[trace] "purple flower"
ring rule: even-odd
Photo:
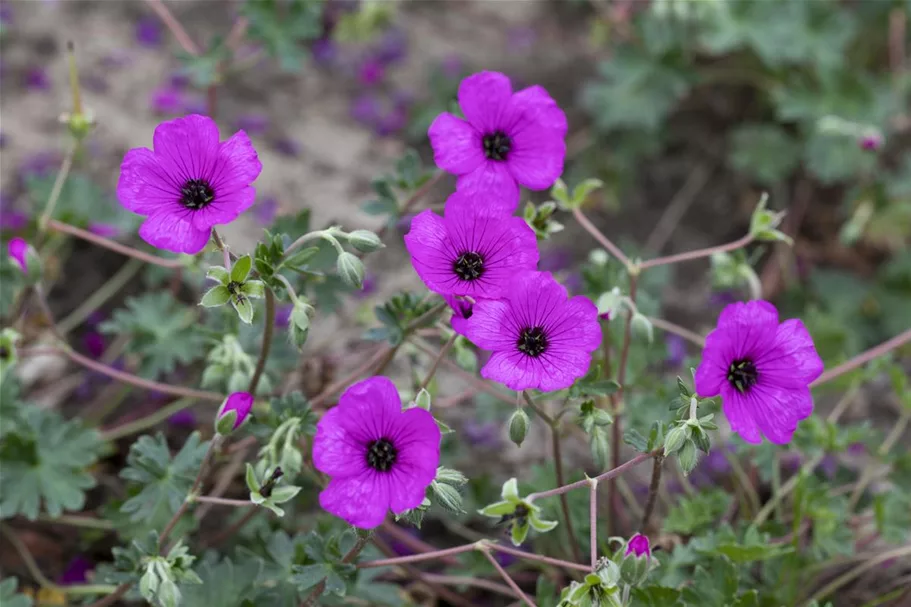
[[[381,114],[381,110],[380,103],[376,96],[371,94],[364,94],[355,99],[352,103],[350,110],[350,114],[353,119],[365,125],[372,126],[376,124],[380,118]]]
[[[136,40],[140,45],[148,47],[158,47],[162,41],[162,33],[160,24],[158,18],[146,17],[138,21],[135,28],[135,36]]]
[[[66,568],[59,578],[59,583],[64,586],[78,584],[83,584],[87,582],[87,573],[94,569],[94,563],[82,555],[78,555],[70,561]]]
[[[153,91],[150,101],[150,105],[154,113],[164,115],[171,115],[179,113],[183,107],[185,101],[183,91],[170,86],[168,87],[160,88]]]
[[[196,414],[190,409],[185,409],[176,413],[175,413],[168,418],[168,424],[177,427],[182,427],[191,428],[195,427],[197,423]]]
[[[228,396],[220,408],[216,416],[216,428],[219,433],[225,434],[240,427],[247,419],[254,403],[254,398],[252,394],[245,392],[235,392]],[[230,420],[229,414],[233,411],[235,414],[233,424],[227,428],[218,426],[227,426],[227,422],[222,420]]]
[[[397,28],[393,28],[384,33],[379,42],[375,50],[376,60],[384,65],[396,63],[405,57],[408,47],[407,38],[403,30]]]
[[[269,126],[269,117],[262,114],[252,113],[240,115],[236,120],[236,128],[253,135],[260,135],[267,131]]]
[[[681,337],[677,335],[668,333],[665,338],[665,342],[667,349],[667,356],[665,360],[666,364],[672,368],[678,368],[682,365],[687,353],[685,340]]]
[[[713,292],[709,298],[709,303],[714,306],[723,307],[738,302],[739,300],[736,292],[732,290],[720,290],[722,291]]]
[[[360,65],[358,72],[358,79],[362,85],[372,86],[377,84],[382,81],[385,73],[385,69],[382,63],[375,59],[368,59]]]
[[[24,81],[25,87],[31,90],[45,91],[50,89],[52,84],[44,68],[40,67],[33,67],[26,70]]]
[[[501,429],[499,425],[492,422],[480,422],[468,419],[462,427],[462,431],[470,444],[475,447],[491,449],[496,449],[500,448],[502,444]]]
[[[867,449],[866,445],[862,442],[857,442],[850,444],[847,448],[847,454],[850,456],[857,457],[865,455],[867,453]]]
[[[11,239],[8,243],[8,256],[19,265],[23,273],[27,273],[28,269],[27,258],[29,245],[24,239],[18,237]]]
[[[567,299],[567,290],[548,273],[522,272],[506,287],[501,300],[480,300],[473,307],[472,317],[468,319],[452,318],[452,328],[481,348],[492,351],[492,356],[480,372],[483,377],[501,382],[516,391],[532,388],[549,391],[566,388],[589,370],[592,352],[600,346],[602,335],[595,305],[583,295]]]
[[[103,335],[96,331],[87,331],[83,337],[83,345],[86,351],[92,358],[97,359],[101,358],[106,348],[105,340]]]
[[[424,499],[426,489],[434,479],[439,462],[441,433],[431,414],[419,407],[402,411],[401,400],[393,383],[387,377],[370,377],[352,386],[341,396],[338,405],[325,414],[317,425],[317,432],[313,442],[313,463],[315,468],[331,477],[330,483],[319,495],[320,506],[358,528],[374,528],[380,525],[390,509],[397,514],[418,507]]]
[[[724,412],[733,430],[747,442],[759,444],[764,434],[772,443],[785,444],[790,441],[799,421],[812,414],[813,402],[808,385],[823,372],[823,364],[817,353],[811,337],[800,319],[792,319],[779,324],[778,311],[772,304],[765,301],[729,304],[720,315],[717,327],[707,336],[702,360],[695,374],[695,387],[701,397],[721,396]]]
[[[8,196],[4,193],[0,193],[0,230],[9,231],[15,231],[20,229],[27,225],[29,219],[27,214],[17,210],[10,208],[10,201]]]
[[[443,298],[453,311],[455,317],[466,319],[470,318],[472,316],[473,306],[471,302],[465,299],[450,295],[443,295]]]
[[[276,198],[272,196],[269,196],[262,199],[256,204],[254,206],[252,212],[255,219],[261,224],[266,226],[271,225],[275,218],[279,204]]]
[[[456,79],[460,77],[464,68],[464,64],[460,56],[453,54],[446,57],[442,62],[440,66],[441,71],[447,78]]]
[[[199,115],[191,115],[162,123],[156,128],[153,138],[154,151],[146,148],[136,148],[129,151],[123,160],[117,192],[119,200],[124,207],[147,218],[139,229],[139,235],[153,246],[175,252],[193,254],[200,252],[208,243],[213,226],[231,222],[252,205],[255,198],[255,189],[250,185],[261,172],[262,165],[250,140],[243,131],[239,131],[226,141],[220,143],[218,128],[212,119]]]
[[[105,223],[90,223],[88,227],[88,231],[105,238],[114,238],[120,235],[120,228],[114,225]]]
[[[647,558],[651,556],[650,543],[647,536],[640,534],[635,534],[628,542],[624,556],[633,554],[637,557],[647,556]]]
[[[293,304],[285,304],[277,306],[275,316],[275,326],[279,328],[288,328],[290,321],[290,316],[294,308]]]
[[[353,295],[356,299],[363,299],[376,292],[378,281],[376,275],[368,272],[365,276],[362,282],[362,286],[360,290],[355,292]]]
[[[564,139],[567,131],[566,115],[542,87],[535,86],[513,93],[509,79],[501,73],[481,72],[468,77],[461,82],[458,93],[459,104],[467,120],[463,120],[449,113],[442,113],[433,122],[428,131],[436,163],[441,169],[458,176],[457,187],[461,191],[489,193],[496,209],[512,214],[519,202],[519,184],[536,191],[549,188],[562,172],[566,148]]]
[[[323,65],[331,63],[335,58],[337,51],[334,41],[330,38],[322,38],[313,42],[311,46],[311,52],[314,59],[317,63]]]
[[[273,141],[273,147],[278,153],[288,157],[296,157],[300,155],[301,151],[301,147],[298,142],[290,138],[283,137]]]
[[[411,229],[404,239],[415,270],[431,291],[444,294],[494,298],[501,294],[518,271],[535,269],[538,261],[537,241],[534,233],[521,217],[499,217],[485,214],[482,205],[473,206],[452,203],[463,196],[456,192],[447,202],[444,218],[427,209],[412,219]]]
[[[884,139],[878,131],[871,131],[860,137],[858,142],[862,150],[867,151],[875,151],[880,149],[884,143]]]
[[[184,89],[189,86],[191,81],[189,76],[186,72],[180,71],[176,71],[169,74],[168,81],[170,87],[178,89]]]

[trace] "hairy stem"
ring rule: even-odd
[[[169,405],[158,410],[150,415],[102,432],[100,437],[103,442],[111,442],[146,430],[153,427],[166,420],[173,415],[194,405],[199,400],[194,398],[182,398]]]
[[[260,353],[255,369],[248,388],[248,392],[255,395],[259,383],[265,368],[267,360],[271,351],[275,320],[275,298],[274,294],[270,288],[266,288],[265,293],[265,303],[266,313],[264,329]]]
[[[68,234],[124,255],[135,258],[150,264],[172,269],[182,268],[184,264],[180,260],[164,258],[149,254],[131,247],[97,235],[90,232],[50,218],[47,222],[48,228],[54,231]]]
[[[352,372],[327,387],[318,395],[311,400],[311,403],[314,408],[325,404],[340,390],[346,387],[356,380],[361,377],[383,361],[395,353],[395,348],[387,345],[383,345],[366,361]]]
[[[911,411],[903,408],[900,418],[877,450],[877,454],[881,457],[886,456],[895,444],[901,437],[911,421]],[[867,487],[873,478],[873,464],[871,461],[862,471],[857,484],[849,499],[848,506],[848,510],[853,510],[857,504]]]
[[[560,494],[560,502],[564,520],[568,542],[570,544],[573,557],[576,561],[582,561],[582,555],[580,547],[574,536],[572,521],[567,496],[564,494]],[[551,432],[555,471],[557,483],[561,486],[566,484],[565,476],[563,466],[558,423],[551,423]],[[527,393],[523,391],[523,394],[527,397]]]
[[[60,168],[56,176],[50,195],[43,212],[39,220],[39,227],[42,232],[46,232],[49,226],[49,221],[52,216],[66,180],[72,167],[74,157],[78,144],[75,140],[68,147]]]
[[[893,350],[907,343],[911,342],[911,327],[908,330],[879,345],[872,348],[833,368],[822,373],[810,386],[811,388],[819,386],[861,366],[874,359],[884,355]]]
[[[633,313],[629,310],[626,320],[618,370],[617,380],[620,386],[618,391],[612,397],[614,421],[612,427],[611,454],[611,468],[616,468],[620,465],[622,434],[622,407],[625,381],[632,335],[632,323]],[[616,491],[616,484],[612,477],[608,482],[607,489],[607,496],[610,515],[608,522],[609,536],[616,532],[616,519],[622,508],[621,501]],[[635,307],[638,284],[638,274],[634,272],[629,272],[629,285],[630,289],[629,298]]]
[[[821,589],[814,593],[807,602],[808,604],[823,599],[852,581],[867,571],[886,561],[906,556],[911,555],[911,545],[907,545],[881,554],[859,565],[840,576]]]
[[[647,317],[650,323],[655,327],[666,332],[674,334],[681,337],[702,348],[706,345],[703,337],[692,331],[663,319],[652,317]]]
[[[624,254],[622,250],[610,241],[583,213],[580,208],[574,208],[572,212],[575,218],[582,227],[603,247],[626,267],[630,267],[630,259]]]
[[[619,466],[608,471],[598,476],[593,479],[601,482],[614,478],[623,474],[640,463],[663,453],[663,449],[657,449],[651,452],[638,454],[633,458]],[[529,501],[562,494],[574,489],[590,485],[590,478],[572,483],[545,491],[530,494],[526,499]]]
[[[248,500],[241,500],[224,498],[212,496],[196,496],[192,501],[235,507],[243,507],[248,506],[252,503]]]
[[[160,554],[164,554],[166,547],[166,541],[179,521],[182,516],[187,510],[198,492],[208,468],[209,463],[222,439],[221,435],[217,435],[211,440],[205,453],[198,472],[193,484],[187,496],[161,533],[158,540],[159,550]]]
[[[184,29],[180,23],[161,0],[146,0],[147,3],[171,32],[184,51],[193,56],[198,56],[200,52],[197,46]]]
[[[537,607],[535,603],[526,595],[505,570],[490,553],[489,550],[482,550],[482,552],[487,559],[496,570],[511,589],[530,607]]]
[[[23,349],[19,353],[24,356],[46,355],[52,353],[62,354],[77,364],[122,382],[144,389],[153,390],[180,397],[192,398],[221,403],[226,396],[218,393],[179,387],[144,379],[129,373],[123,372],[84,356],[68,348],[51,346]]]
[[[477,542],[456,547],[400,557],[370,561],[358,564],[358,568],[374,568],[400,565],[400,564],[434,560],[444,557],[453,556],[472,551],[477,549]]]
[[[459,334],[454,333],[441,348],[440,352],[434,360],[426,376],[418,388],[418,392],[427,388],[442,361],[446,356],[453,345]]]
[[[109,299],[115,295],[144,267],[139,259],[132,258],[116,273],[94,292],[81,304],[67,316],[58,322],[57,327],[61,335],[65,335],[77,327],[96,310],[106,303]]]
[[[49,523],[89,529],[93,529],[105,531],[111,531],[115,529],[114,524],[110,521],[89,516],[71,515],[60,515],[52,518],[50,515],[40,514],[38,518],[41,522]]]
[[[543,563],[567,569],[582,571],[590,571],[589,567],[579,563],[575,563],[519,550],[509,546],[497,543],[486,542],[486,546],[492,550],[527,560]]]
[[[649,526],[650,520],[655,508],[661,480],[664,460],[664,454],[655,457],[653,464],[652,476],[648,494],[640,528],[641,533],[646,534]]]
[[[593,571],[596,566],[598,558],[597,504],[597,491],[598,481],[593,479],[590,483],[590,564]]]
[[[715,253],[733,251],[742,248],[753,241],[754,237],[750,234],[747,235],[735,241],[726,244],[668,256],[655,258],[641,262],[639,267],[642,270],[649,268],[692,260],[709,257]]]

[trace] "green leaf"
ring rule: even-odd
[[[80,511],[85,503],[85,491],[95,485],[95,479],[86,470],[96,462],[102,447],[97,431],[86,428],[78,421],[66,421],[55,411],[18,403],[13,416],[4,414],[0,459],[2,470],[0,477],[0,519],[20,515],[34,521],[42,510],[52,517],[59,517],[65,510]],[[10,379],[4,379],[4,384],[11,383]]]
[[[162,528],[182,503],[186,497],[198,472],[209,442],[202,442],[199,432],[193,432],[179,452],[172,458],[165,436],[160,433],[154,437],[147,435],[142,436],[131,446],[126,467],[119,475],[131,483],[134,495],[122,505],[121,510],[129,515],[131,520],[153,528]]]
[[[255,309],[251,301],[247,297],[241,296],[236,296],[231,299],[232,305],[236,311],[240,320],[246,324],[252,324]]]
[[[764,185],[771,186],[785,179],[798,165],[800,158],[800,149],[796,141],[781,128],[770,124],[747,124],[739,127],[732,133],[731,144],[730,163],[733,168],[744,173]]]
[[[287,258],[281,262],[281,266],[293,269],[307,269],[307,262],[315,256],[319,252],[320,248],[315,246],[296,250]]]
[[[278,60],[282,70],[290,72],[299,71],[307,54],[303,43],[317,38],[322,31],[322,21],[323,3],[306,0],[290,0],[279,4],[273,0],[251,0],[242,5],[241,12],[249,21],[247,36],[251,40],[260,43],[269,55]]]
[[[325,563],[302,566],[296,566],[292,568],[293,574],[290,581],[298,587],[299,592],[305,592],[317,584],[328,576],[332,569],[330,564]]]
[[[109,191],[95,183],[86,174],[75,171],[71,171],[64,183],[59,196],[54,215],[57,220],[86,229],[91,224],[105,224],[127,232],[136,231],[142,218],[128,211],[114,200]],[[43,208],[49,198],[56,176],[55,172],[51,174],[26,178],[26,187],[29,200],[35,209]]]
[[[142,359],[138,374],[144,377],[154,378],[174,371],[178,367],[188,367],[203,356],[206,339],[198,329],[197,311],[179,303],[166,291],[160,291],[126,299],[126,307],[115,311],[111,319],[101,325],[102,332],[119,336],[130,337],[126,350]]]
[[[664,525],[664,531],[671,533],[678,533],[688,535],[695,535],[712,528],[728,508],[732,498],[727,492],[720,490],[710,490],[688,497],[680,498],[676,506],[670,511]]]
[[[516,546],[520,546],[525,541],[530,527],[527,522],[523,524],[515,523],[511,527],[510,536],[511,542]]]
[[[683,589],[683,597],[686,604],[712,606],[729,606],[737,593],[739,582],[739,572],[732,562],[724,558],[715,558],[707,566],[698,565],[694,573],[692,586]]]
[[[206,277],[214,280],[225,286],[230,282],[230,275],[224,267],[220,266],[210,266],[206,273]]]
[[[18,580],[14,576],[0,581],[0,604],[4,607],[31,607],[33,603],[32,599],[25,595],[17,593]]]
[[[883,539],[896,544],[904,542],[908,535],[911,528],[911,495],[897,488],[891,491],[876,495],[874,499],[874,510],[876,526]]]
[[[302,487],[286,485],[284,485],[274,488],[270,497],[272,502],[279,504],[289,501],[295,497],[300,491]]]
[[[517,504],[509,501],[501,501],[489,505],[477,512],[483,516],[495,518],[499,518],[505,515],[511,514],[515,511]]]
[[[675,607],[682,606],[682,594],[680,590],[658,586],[650,586],[643,588],[633,588],[631,595],[631,607]]]
[[[570,389],[569,396],[572,398],[581,398],[588,397],[605,396],[616,393],[620,389],[620,385],[613,379],[601,378],[601,365],[598,364],[593,366],[585,376],[576,381]]]
[[[238,283],[242,283],[246,281],[252,267],[252,258],[248,255],[244,255],[235,261],[230,273],[231,281]]]
[[[248,280],[240,287],[240,292],[250,298],[263,298],[265,294],[265,286],[263,282],[258,280]]]
[[[180,607],[245,607],[249,604],[254,604],[258,591],[257,582],[264,569],[264,562],[261,558],[250,557],[239,561],[236,566],[230,557],[218,562],[213,558],[208,558],[195,569],[201,583],[181,587],[183,598]]]
[[[623,438],[624,442],[632,447],[637,451],[641,453],[644,453],[648,451],[648,440],[639,432],[636,429],[632,428],[625,431]]]
[[[230,292],[227,287],[220,285],[211,289],[205,294],[199,304],[204,307],[217,307],[225,304],[230,300],[231,296]]]

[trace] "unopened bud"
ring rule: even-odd
[[[371,231],[359,229],[348,233],[347,237],[350,245],[359,251],[366,253],[371,253],[385,246],[377,235]]]
[[[624,554],[624,558],[620,566],[620,572],[622,580],[626,583],[635,586],[644,582],[648,574],[651,556],[650,545],[648,538],[644,535],[640,534],[636,534],[629,540]]]
[[[361,289],[363,285],[365,270],[363,263],[354,255],[348,252],[341,252],[337,259],[337,270],[339,275],[346,284]]]
[[[17,237],[10,240],[8,244],[8,254],[11,260],[19,266],[29,283],[33,284],[39,281],[41,276],[41,262],[36,250],[25,240]]]
[[[631,328],[633,335],[641,339],[645,339],[648,343],[652,343],[654,339],[654,332],[652,324],[645,316],[637,312],[633,314],[631,321]]]
[[[510,418],[508,427],[510,440],[520,447],[527,435],[530,422],[529,417],[523,409],[517,409]]]
[[[683,426],[676,426],[669,430],[665,438],[664,447],[665,455],[669,456],[678,451],[683,445],[687,438],[687,428]]]
[[[254,397],[250,394],[246,392],[236,392],[228,396],[220,408],[216,416],[215,427],[216,433],[223,435],[229,434],[241,426],[247,419],[254,403]]]

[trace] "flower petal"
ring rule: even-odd
[[[124,207],[139,214],[148,215],[169,208],[180,209],[179,199],[182,182],[178,182],[178,176],[169,174],[152,151],[146,148],[136,148],[127,152],[122,163],[117,188],[117,197]]]
[[[766,352],[756,358],[756,363],[763,383],[770,383],[780,387],[803,388],[820,376],[824,369],[824,365],[817,353],[812,338],[800,319],[791,319],[785,321],[778,327],[773,344]]]
[[[149,216],[141,226],[138,234],[148,243],[158,248],[178,253],[195,254],[201,251],[209,241],[211,234],[211,230],[201,230],[196,228],[191,221],[191,212],[184,210],[163,210]]]
[[[319,494],[319,501],[322,508],[358,528],[371,529],[380,525],[385,518],[389,508],[390,498],[389,476],[372,470],[362,475],[354,477],[333,478],[325,489]]]
[[[468,121],[481,133],[492,132],[500,127],[501,115],[508,110],[512,94],[512,88],[508,77],[498,72],[483,71],[469,76],[462,80],[458,93],[459,104]]]
[[[697,394],[704,397],[710,397],[717,396],[721,391],[723,385],[727,385],[727,375],[731,364],[736,358],[737,347],[732,341],[732,336],[730,332],[722,329],[716,329],[709,333],[706,338],[701,361],[696,370],[694,381]]]
[[[390,508],[397,514],[420,505],[425,496],[426,489],[435,478],[440,458],[440,445],[441,433],[433,417],[427,410],[412,408],[400,414],[390,438],[398,451],[398,457],[391,471],[390,485]]]
[[[443,219],[428,208],[414,217],[411,222],[410,231],[404,237],[406,248],[411,256],[413,267],[429,290],[439,293],[451,293],[452,291],[447,284],[453,276],[451,254],[451,245],[449,241],[446,225]]]
[[[312,456],[314,467],[325,474],[335,477],[346,476],[355,476],[367,473],[369,469],[366,462],[366,444],[349,432],[349,424],[342,423],[350,416],[350,410],[337,406],[326,412],[317,424],[317,432],[313,439]]]
[[[199,229],[209,229],[216,225],[231,223],[243,212],[254,204],[256,195],[255,187],[246,187],[245,188],[226,193],[217,190],[215,199],[205,207],[192,212],[191,219],[195,227]]]
[[[429,127],[428,134],[434,153],[434,162],[443,170],[456,175],[461,175],[475,170],[485,159],[480,133],[470,124],[449,113],[441,113]]]
[[[191,179],[201,179],[210,177],[218,159],[219,145],[219,133],[216,123],[209,117],[194,114],[161,123],[156,129],[153,136],[154,154],[171,177],[182,184]]]
[[[388,377],[376,376],[355,383],[343,393],[336,408],[342,412],[338,420],[355,440],[365,444],[374,440],[389,436],[396,427],[396,419],[401,413],[402,403],[396,387]]]
[[[502,330],[510,326],[509,315],[509,308],[507,302],[502,300],[479,300],[473,307],[472,315],[470,319],[452,318],[453,329],[464,336],[480,348],[493,351],[502,350],[508,350],[515,347],[515,339]]]
[[[507,165],[511,174],[521,184],[533,190],[548,189],[562,173],[566,151],[565,138],[567,130],[567,120],[565,114],[541,86],[534,86],[514,94],[510,103],[513,123],[507,132],[511,139],[512,146],[507,159]]]
[[[460,176],[457,181],[457,192],[462,195],[457,200],[459,204],[476,204],[480,203],[491,212],[503,215],[513,215],[519,203],[520,193],[518,184],[504,162],[486,160],[473,171]]]
[[[806,419],[812,414],[813,402],[809,389],[805,386],[801,389],[783,388],[766,385],[759,383],[744,394],[745,407],[759,429],[772,442],[778,444],[786,444],[790,442],[800,420]]]
[[[752,414],[751,404],[747,400],[744,395],[739,392],[728,383],[724,382],[721,387],[722,402],[723,410],[733,432],[737,433],[744,441],[754,444],[761,444],[761,435]]]
[[[262,171],[262,165],[250,139],[244,131],[238,131],[229,139],[219,144],[217,159],[212,172],[207,178],[217,196],[244,190],[254,182]]]

